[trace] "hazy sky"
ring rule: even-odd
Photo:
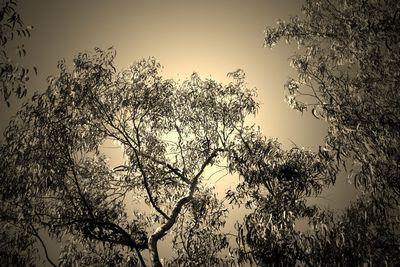
[[[58,59],[65,58],[67,63],[71,63],[74,55],[82,51],[89,51],[95,47],[107,48],[113,45],[117,52],[116,67],[120,70],[144,57],[155,56],[164,67],[163,73],[165,77],[185,79],[195,70],[202,78],[211,77],[222,82],[227,82],[226,74],[239,68],[245,71],[249,86],[258,88],[259,100],[262,104],[254,122],[259,125],[266,136],[276,138],[288,148],[292,143],[316,150],[322,142],[327,129],[325,122],[317,120],[308,114],[302,115],[290,109],[284,101],[283,86],[289,76],[295,74],[289,66],[288,57],[296,51],[296,46],[280,45],[272,50],[263,47],[263,31],[266,25],[276,25],[276,20],[280,18],[286,20],[292,15],[300,13],[301,1],[287,0],[262,1],[248,0],[179,1],[153,0],[128,1],[72,0],[65,1],[43,0],[20,1],[20,12],[25,24],[34,26],[31,38],[24,41],[28,53],[23,62],[38,67],[38,76],[32,77],[30,85],[34,90],[43,91],[46,87],[46,77],[57,72],[56,67]],[[351,192],[351,187],[343,183],[339,183],[339,189],[329,191],[329,204],[334,208],[342,207]],[[23,101],[12,101],[12,108],[7,108],[4,102],[0,100],[0,130],[3,131],[10,117]]]
[[[116,66],[121,69],[144,57],[155,56],[164,67],[164,76],[185,79],[195,70],[202,77],[212,77],[222,82],[227,81],[226,74],[239,68],[246,72],[249,86],[258,88],[259,99],[262,104],[256,121],[261,127],[266,136],[276,137],[286,145],[291,145],[289,139],[301,146],[314,146],[322,141],[325,132],[324,123],[292,111],[283,100],[283,85],[288,77],[293,72],[288,63],[288,58],[295,48],[284,45],[272,50],[263,48],[263,31],[266,25],[274,25],[278,18],[287,19],[289,15],[299,13],[300,1],[231,1],[112,1],[75,1],[32,0],[20,2],[21,15],[27,25],[33,25],[32,37],[25,42],[28,54],[24,62],[36,65],[40,74],[34,78],[31,84],[34,89],[42,90],[46,88],[45,77],[56,73],[56,62],[63,57],[71,64],[74,55],[82,51],[89,51],[95,47],[106,48],[113,45],[117,51]],[[1,102],[0,113],[4,117],[0,126],[2,131],[7,121],[7,115],[14,112],[15,104],[10,110]]]

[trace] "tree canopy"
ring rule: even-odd
[[[75,259],[94,263],[105,260],[112,265],[123,263],[123,254],[108,251],[117,247],[135,250],[136,254],[130,261],[143,261],[141,251],[149,249],[153,266],[161,266],[156,244],[181,220],[185,220],[185,227],[190,227],[191,236],[177,236],[175,241],[177,248],[188,239],[192,240],[199,239],[202,243],[190,244],[196,248],[184,248],[197,251],[201,246],[204,250],[203,259],[211,264],[220,261],[216,253],[227,246],[226,237],[216,232],[223,224],[221,217],[225,213],[215,196],[211,194],[204,181],[204,171],[210,166],[220,163],[235,142],[234,136],[243,128],[245,117],[258,109],[254,99],[255,91],[246,87],[242,70],[231,73],[233,81],[225,86],[211,79],[202,80],[196,73],[182,83],[163,79],[159,74],[160,65],[153,59],[139,61],[127,70],[117,73],[113,65],[114,51],[97,49],[94,54],[82,53],[75,58],[73,70],[69,72],[64,62],[59,63],[60,75],[49,78],[49,89],[44,94],[35,94],[31,102],[24,107],[11,122],[5,133],[5,145],[1,147],[2,159],[2,200],[10,203],[13,213],[6,219],[24,228],[31,223],[37,230],[44,228],[58,239],[66,235],[74,238],[61,255],[60,264],[67,265]],[[121,165],[111,169],[100,147],[108,139],[118,142],[123,149],[126,159]],[[79,254],[75,242],[85,246],[85,251],[91,249],[98,251],[98,258]],[[147,214],[137,209],[137,205],[148,205],[153,212]],[[212,245],[213,251],[200,236],[207,236]],[[93,240],[105,243],[103,247],[93,246]],[[185,213],[185,218],[178,218],[181,213]],[[211,222],[206,228],[199,226]],[[127,201],[133,204],[127,209]]]
[[[328,148],[336,154],[337,159],[352,158],[356,164],[354,182],[358,187],[371,193],[376,192],[391,191],[395,197],[399,197],[398,168],[399,156],[398,151],[399,143],[399,92],[398,88],[400,72],[399,68],[400,54],[399,47],[400,37],[398,33],[400,29],[399,3],[395,1],[307,1],[303,8],[304,18],[294,17],[288,22],[278,21],[278,27],[266,29],[265,36],[265,45],[271,47],[280,39],[297,43],[302,51],[291,58],[291,63],[298,73],[298,77],[290,79],[285,86],[289,105],[302,112],[309,108],[316,117],[327,120],[329,129],[326,139]],[[387,197],[392,194],[386,192]]]
[[[290,79],[285,86],[286,100],[291,107],[301,112],[309,111],[318,119],[323,119],[329,124],[325,142],[315,152],[296,146],[286,149],[275,139],[265,137],[255,126],[245,124],[246,117],[257,113],[256,89],[247,87],[242,69],[229,73],[231,81],[226,85],[211,79],[203,79],[196,73],[182,82],[161,77],[161,64],[153,58],[140,60],[125,70],[117,71],[114,66],[115,51],[98,49],[77,55],[71,68],[64,60],[58,63],[59,74],[48,78],[48,88],[43,94],[36,93],[11,121],[4,134],[5,140],[0,149],[1,242],[0,255],[5,263],[31,266],[37,262],[38,245],[43,245],[48,264],[64,266],[87,265],[102,266],[235,266],[249,263],[258,266],[284,266],[297,264],[311,266],[394,265],[399,261],[399,125],[399,55],[400,5],[394,0],[381,1],[307,0],[303,7],[303,14],[265,30],[265,46],[272,47],[282,39],[297,44],[299,49],[290,61],[299,76]],[[343,170],[359,191],[358,198],[341,213],[310,204],[309,200],[335,184]],[[221,198],[207,182],[207,172],[217,166],[239,176],[239,185]],[[63,245],[58,261],[49,257],[40,231],[46,231]],[[235,234],[225,229],[229,207],[244,206],[249,212],[235,224]],[[123,151],[124,159],[118,166],[111,165],[102,147],[111,141]],[[169,237],[174,253],[167,259],[160,259],[158,248],[160,241]]]
[[[307,265],[379,265],[384,263],[390,265],[399,262],[399,142],[399,68],[400,64],[399,37],[400,24],[399,15],[400,7],[398,1],[333,1],[329,0],[305,1],[302,16],[291,17],[289,22],[278,21],[276,27],[268,27],[265,31],[265,46],[272,48],[280,40],[297,44],[298,52],[291,57],[291,64],[299,75],[289,79],[285,86],[286,101],[294,109],[301,112],[310,111],[318,119],[324,119],[329,124],[325,145],[321,146],[317,155],[297,159],[282,171],[296,178],[290,183],[281,177],[279,164],[270,165],[270,158],[265,162],[257,160],[258,165],[255,169],[250,165],[237,166],[245,179],[242,187],[256,189],[255,210],[245,218],[245,222],[240,229],[243,259],[256,262],[261,265],[275,264],[280,265],[303,263]],[[357,199],[341,214],[315,207],[304,208],[299,183],[307,185],[308,190],[319,190],[318,182],[330,177],[333,184],[340,170],[344,170],[360,192]],[[270,142],[263,141],[258,147],[248,146],[240,155],[247,158],[240,162],[249,162],[253,153],[272,153]],[[295,230],[296,220],[305,218],[311,228],[307,231]],[[266,196],[261,195],[259,187],[267,188],[270,193]],[[324,172],[315,172],[321,164],[321,160]],[[308,185],[303,177],[313,177]],[[250,196],[247,189],[244,197]]]

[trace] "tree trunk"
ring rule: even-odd
[[[153,267],[162,267],[161,261],[160,261],[158,252],[157,243],[161,238],[165,236],[175,223],[180,212],[183,206],[191,200],[194,190],[194,186],[193,188],[190,192],[189,196],[184,197],[179,200],[176,204],[172,212],[172,214],[165,224],[158,228],[156,230],[150,237],[149,240],[149,245],[150,255]]]
[[[151,263],[153,267],[162,267],[162,265],[159,257],[157,245],[158,238],[154,235],[152,235],[149,240],[149,249],[150,253]]]
[[[191,184],[188,196],[183,197],[178,201],[173,209],[170,217],[164,216],[168,218],[164,225],[156,229],[156,231],[150,236],[149,241],[149,246],[151,262],[153,267],[161,267],[163,266],[159,258],[158,250],[157,245],[158,240],[165,236],[175,223],[184,205],[191,201],[194,193],[198,184],[198,180],[206,167],[217,154],[220,151],[224,151],[221,149],[216,149],[206,160],[202,165],[200,170],[194,178]]]

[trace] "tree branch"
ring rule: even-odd
[[[117,233],[121,234],[124,238],[125,239],[114,239],[109,237],[110,235],[106,236],[102,236],[98,235],[97,234],[90,231],[85,233],[88,235],[88,236],[96,240],[101,241],[117,244],[124,245],[134,249],[145,249],[149,248],[147,242],[142,244],[139,244],[134,240],[132,238],[125,230],[118,225],[114,223],[110,222],[98,222],[89,220],[86,222],[93,223],[94,228],[96,226],[100,228],[102,228],[106,230],[107,228],[113,231],[113,236]]]
[[[30,223],[30,228],[31,226],[32,233],[40,242],[43,248],[45,255],[45,256],[47,260],[51,265],[55,267],[57,266],[50,258],[48,254],[47,248],[44,242],[37,231],[34,227],[32,223]]]
[[[192,180],[188,196],[183,197],[176,203],[174,208],[170,217],[165,224],[158,228],[156,230],[149,238],[149,248],[151,256],[153,267],[162,267],[161,261],[160,261],[158,252],[157,243],[163,236],[165,236],[175,223],[180,212],[185,204],[189,203],[192,199],[198,184],[199,179],[202,174],[207,166],[212,160],[212,159],[216,157],[218,153],[224,151],[223,149],[216,149],[211,154],[203,163],[199,171]]]
[[[144,169],[139,158],[138,153],[136,149],[134,149],[134,153],[138,164],[139,169],[143,177],[143,183],[150,202],[154,209],[162,215],[165,219],[169,220],[170,218],[169,216],[158,207],[151,193],[148,181],[148,178]]]
[[[146,264],[144,260],[142,255],[141,254],[140,250],[136,247],[134,248],[141,263],[142,267],[146,267]]]

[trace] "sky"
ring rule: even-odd
[[[133,1],[75,0],[62,1],[46,0],[20,0],[19,9],[25,24],[33,26],[31,39],[23,40],[28,54],[22,62],[27,65],[36,66],[39,74],[31,78],[29,95],[23,100],[12,99],[10,109],[0,100],[0,130],[3,132],[10,118],[35,90],[43,91],[47,88],[46,78],[57,73],[57,61],[64,58],[71,65],[73,57],[80,52],[90,51],[95,47],[106,48],[113,46],[117,52],[115,63],[118,70],[122,70],[142,58],[153,56],[163,65],[163,74],[165,78],[185,79],[195,71],[203,78],[213,78],[223,83],[228,82],[227,74],[240,68],[246,73],[248,86],[258,88],[258,99],[261,104],[258,114],[250,121],[260,126],[265,136],[278,139],[287,149],[294,144],[299,146],[316,150],[323,142],[327,127],[326,122],[317,120],[309,114],[302,114],[292,110],[284,101],[284,93],[283,86],[289,77],[295,75],[294,71],[289,65],[289,57],[298,50],[296,46],[282,43],[273,49],[263,48],[263,31],[267,25],[274,26],[278,19],[287,20],[291,15],[300,14],[301,1],[289,0],[217,0],[189,1],[137,0]],[[329,199],[317,200],[334,208],[343,208],[354,191],[342,178],[335,187],[324,194]],[[221,190],[230,184],[228,180],[215,185]]]
[[[212,77],[221,82],[227,82],[226,74],[240,68],[245,71],[249,86],[258,88],[261,107],[255,122],[259,125],[266,136],[277,138],[285,145],[290,145],[292,141],[300,146],[311,147],[322,142],[325,131],[324,123],[292,111],[283,100],[283,86],[290,74],[294,74],[288,63],[288,58],[296,48],[285,45],[272,49],[263,48],[263,31],[266,25],[275,25],[277,18],[288,19],[289,15],[299,13],[301,3],[297,1],[156,1],[95,1],[91,0],[81,1],[20,1],[21,15],[27,25],[33,25],[32,37],[24,42],[28,53],[24,60],[25,64],[36,65],[40,74],[31,80],[32,89],[42,91],[46,89],[46,77],[57,73],[56,67],[58,60],[64,58],[69,64],[77,53],[91,50],[95,47],[106,48],[113,46],[117,52],[116,65],[118,69],[126,68],[136,61],[152,56],[156,57],[164,67],[164,76],[183,79],[195,71],[202,77]],[[6,117],[13,113],[18,104],[9,109],[1,102],[0,112],[3,118],[0,129],[3,130],[8,121]]]

